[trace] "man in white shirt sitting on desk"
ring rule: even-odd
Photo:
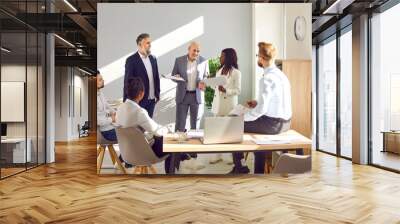
[[[116,123],[124,128],[131,127],[137,127],[142,129],[148,141],[153,143],[151,146],[155,155],[160,158],[166,155],[163,151],[163,135],[168,133],[168,129],[158,124],[151,118],[146,110],[139,105],[140,101],[144,98],[145,92],[143,81],[139,77],[129,78],[126,84],[124,89],[126,97],[125,101],[118,107],[116,117]],[[169,155],[165,161],[165,172],[168,173],[171,159]]]
[[[248,133],[258,133],[272,135],[284,132],[290,129],[290,123],[292,114],[291,101],[291,93],[289,80],[285,74],[275,65],[276,53],[275,47],[271,43],[260,42],[258,45],[259,49],[257,57],[258,57],[258,65],[264,69],[264,73],[259,82],[259,87],[258,100],[252,100],[247,102],[247,107],[251,108],[251,110],[244,114],[244,131]],[[233,153],[234,167],[230,173],[249,173],[249,169],[246,164],[243,153]],[[255,152],[255,162],[254,173],[264,173],[264,170],[266,155],[271,159],[272,152]]]

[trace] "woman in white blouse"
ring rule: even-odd
[[[237,57],[236,51],[232,48],[227,48],[222,51],[220,57],[220,67],[216,74],[216,77],[225,76],[227,80],[226,84],[222,86],[213,87],[215,91],[214,97],[212,105],[212,111],[215,116],[227,116],[238,103],[238,96],[241,91],[241,72],[238,70]],[[222,154],[217,154],[208,161],[212,164],[219,162],[223,160]],[[229,163],[232,163],[232,158],[229,154],[228,157],[223,158]]]
[[[217,116],[227,116],[232,109],[238,104],[238,96],[241,91],[241,72],[238,70],[237,57],[236,51],[232,48],[227,48],[221,51],[220,62],[221,66],[220,67],[216,74],[216,77],[225,76],[228,82],[223,86],[213,87],[215,90],[214,99],[212,105],[212,112]]]

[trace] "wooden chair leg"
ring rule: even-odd
[[[157,174],[157,172],[154,166],[151,165],[149,168],[150,168],[150,173],[153,174]]]
[[[115,151],[114,147],[111,145],[108,146],[108,148],[111,155],[112,153],[114,158],[115,158],[118,168],[125,174],[126,174],[126,171],[124,167],[123,167],[121,162],[118,157],[116,152]]]
[[[273,168],[273,167],[270,163],[266,161],[264,167],[264,174],[270,174],[272,172]]]
[[[110,148],[113,146],[110,145],[105,146],[106,150],[108,147],[109,154],[113,165],[115,165],[116,161],[116,159],[114,153],[112,153]]]
[[[97,173],[99,174],[102,167],[104,157],[105,151],[105,149],[101,146],[99,146],[99,154],[97,158]]]
[[[133,173],[134,174],[140,173],[140,167],[139,166],[135,166]]]
[[[145,166],[144,169],[144,174],[148,174],[148,166]]]

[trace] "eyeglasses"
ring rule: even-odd
[[[258,54],[256,54],[256,57],[259,57],[266,60],[267,59],[263,56]]]

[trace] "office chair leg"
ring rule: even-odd
[[[114,157],[118,167],[125,175],[126,173],[126,171],[124,167],[123,167],[121,162],[118,157],[116,152],[115,151],[114,147],[111,145],[108,146],[108,147],[110,154],[114,154],[112,156]]]
[[[97,158],[97,171],[98,175],[100,173],[103,162],[105,151],[105,149],[101,146],[99,146],[99,154]]]
[[[138,174],[139,173],[140,175],[140,171],[141,167],[137,166],[135,166],[133,173],[134,174]]]

